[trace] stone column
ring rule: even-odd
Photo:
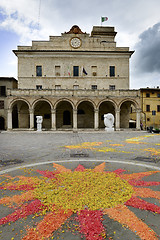
[[[136,109],[136,129],[139,130],[140,130],[140,119],[141,109]]]
[[[115,126],[116,130],[120,130],[120,109],[117,109],[115,113],[116,116],[114,117],[116,118],[115,121]]]
[[[12,109],[8,109],[7,114],[7,130],[12,130]]]
[[[99,113],[98,109],[95,109],[94,114],[94,129],[97,130],[98,130],[99,124]]]
[[[29,109],[30,119],[30,130],[34,130],[34,113],[33,109]]]
[[[77,130],[77,109],[73,109],[73,130]]]
[[[56,110],[55,109],[51,109],[51,130],[56,130]]]

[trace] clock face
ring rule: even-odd
[[[81,39],[76,37],[72,38],[70,41],[70,45],[75,48],[77,48],[81,46]]]

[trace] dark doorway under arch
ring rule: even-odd
[[[0,117],[0,130],[5,130],[5,119],[2,117]]]
[[[71,125],[71,112],[67,110],[63,112],[63,125]]]

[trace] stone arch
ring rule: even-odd
[[[47,130],[51,129],[51,112],[52,104],[48,100],[44,98],[39,98],[41,99],[38,99],[34,102],[32,106],[33,106],[34,116],[34,128],[37,128],[36,117],[37,116],[41,116],[43,117],[42,128],[43,129]]]
[[[31,105],[30,106],[30,102],[29,102],[24,98],[17,98],[13,100],[12,100],[9,105],[9,109],[13,110],[12,109],[13,107],[17,101],[21,101],[26,103],[28,106],[29,109]]]
[[[76,106],[77,110],[80,103],[85,101],[88,102],[89,102],[93,105],[94,109],[96,109],[96,105],[95,102],[90,99],[86,98],[79,100],[76,104]]]
[[[30,123],[29,108],[30,104],[29,103],[26,99],[20,98],[16,99],[14,99],[10,104],[9,108],[11,109],[12,113],[12,128],[29,128]]]
[[[120,112],[120,128],[136,128],[136,122],[137,121],[140,121],[136,119],[137,117],[136,112],[137,114],[137,109],[139,109],[139,104],[133,99],[127,98],[120,102],[119,106]],[[136,120],[135,122],[135,120],[131,119],[131,111],[132,105],[135,111],[135,118]]]
[[[104,114],[110,113],[114,115],[114,119],[115,117],[115,110],[117,106],[117,105],[114,101],[105,99],[106,100],[102,100],[98,105],[99,113],[99,128],[103,128],[105,127],[104,122]]]
[[[77,127],[80,128],[94,128],[94,117],[95,105],[92,101],[86,100],[83,100],[79,101],[79,102],[77,106]]]
[[[0,116],[0,130],[5,130],[5,118],[2,116]]]
[[[60,100],[56,102],[55,106],[56,110],[56,128],[63,129],[73,128],[73,104],[70,100],[66,99],[60,99]]]
[[[52,104],[48,99],[44,98],[39,98],[37,99],[33,102],[31,107],[34,109],[36,104],[40,101],[42,101],[46,102],[50,105],[51,109],[53,108]]]
[[[69,102],[74,110],[75,105],[74,107],[74,104],[70,99],[66,98],[62,98],[60,99],[59,99],[55,102],[54,107],[54,109],[56,109],[58,104],[63,101]]]

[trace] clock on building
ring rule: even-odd
[[[76,37],[72,38],[70,41],[70,45],[74,48],[79,48],[81,46],[81,42],[82,43],[80,38]]]

